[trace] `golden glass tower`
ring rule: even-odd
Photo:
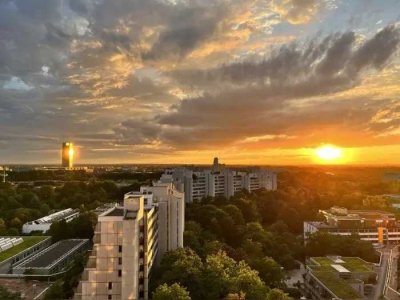
[[[66,168],[73,168],[73,162],[74,152],[73,143],[69,142],[65,142],[63,143],[62,144],[62,166]]]

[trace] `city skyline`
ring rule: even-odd
[[[60,164],[60,143],[71,140],[75,147],[74,157],[77,164],[133,163],[196,164],[209,164],[212,157],[219,156],[226,164],[299,165],[327,163],[357,165],[400,165],[400,102],[398,98],[400,89],[400,1],[280,0],[222,1],[138,0],[93,1],[44,0],[40,1],[5,0],[0,5],[0,164]]]

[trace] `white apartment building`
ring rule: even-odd
[[[160,261],[163,255],[167,251],[183,247],[184,219],[185,207],[184,194],[175,189],[172,183],[153,182],[153,186],[147,186],[141,187],[140,192],[144,194],[152,193],[153,197],[153,200],[158,209],[158,261]]]
[[[63,210],[49,215],[36,220],[25,223],[22,227],[22,232],[25,234],[30,234],[31,232],[35,232],[35,231],[44,233],[48,231],[49,230],[52,223],[58,221],[64,220],[67,222],[69,222],[75,218],[79,216],[79,209],[75,209],[70,208]]]
[[[205,197],[209,196],[214,197],[219,196],[223,196],[228,198],[232,196],[243,189],[250,191],[250,192],[259,189],[264,188],[268,190],[277,190],[277,177],[276,173],[270,170],[262,169],[258,169],[251,172],[237,171],[229,169],[218,163],[218,158],[215,158],[211,168],[202,170],[192,170],[185,168],[170,169],[165,171],[160,180],[163,182],[173,182],[177,189],[185,194],[185,200],[188,204],[194,201],[199,201]]]
[[[184,204],[184,195],[176,190],[171,184],[157,182],[152,186],[141,187],[140,192],[132,192],[125,194],[123,206],[116,206],[99,215],[94,238],[94,246],[74,299],[91,300],[107,300],[111,299],[126,300],[148,299],[148,281],[153,267],[166,251],[172,250],[183,246]]]

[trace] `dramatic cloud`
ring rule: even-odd
[[[289,22],[293,24],[300,24],[307,23],[316,15],[323,9],[328,6],[328,2],[325,0],[273,0],[273,9]]]
[[[378,1],[357,0],[347,3],[331,0],[102,0],[2,0],[0,4],[0,155],[4,161],[22,162],[58,161],[59,143],[64,140],[74,140],[79,146],[78,157],[84,161],[98,162],[127,161],[163,161],[166,154],[178,159],[189,153],[191,158],[216,152],[258,151],[264,147],[292,149],[312,146],[326,140],[350,146],[398,145],[400,133],[398,97],[400,72],[398,50],[400,41],[399,16],[392,12],[400,10],[398,0],[385,5]]]

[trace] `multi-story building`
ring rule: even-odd
[[[62,144],[62,167],[70,169],[73,168],[73,164],[74,150],[73,143],[69,142],[65,142],[63,143]]]
[[[384,244],[396,242],[400,242],[400,225],[397,221],[394,214],[389,212],[374,210],[350,210],[340,207],[333,207],[327,210],[320,210],[320,214],[324,217],[325,221],[318,221],[304,222],[304,237],[306,241],[310,234],[317,232],[326,232],[332,234],[348,236],[355,234],[359,236],[361,240],[372,241],[370,242]]]
[[[76,299],[89,300],[115,299],[122,300],[148,299],[148,281],[153,267],[166,251],[172,250],[183,246],[184,200],[183,194],[175,190],[174,185],[158,182],[151,186],[141,187],[140,191],[127,193],[124,198],[124,206],[116,206],[99,215],[94,238],[94,247],[84,272],[75,297]]]
[[[79,216],[79,209],[75,209],[69,208],[64,210],[63,210],[49,215],[36,220],[25,223],[22,227],[22,232],[25,234],[29,234],[32,232],[40,232],[44,233],[49,230],[52,223],[55,222],[59,221],[64,220],[67,222],[69,222],[75,218]]]
[[[145,194],[150,193],[153,195],[153,200],[158,209],[158,228],[159,232],[158,237],[158,260],[160,260],[166,251],[173,250],[183,247],[184,217],[185,209],[184,194],[175,189],[172,183],[153,182],[153,186],[147,186],[141,187],[140,191]]]
[[[218,163],[218,159],[215,157],[213,166],[209,169],[193,170],[185,168],[170,169],[165,171],[161,178],[161,182],[173,182],[177,187],[179,191],[184,192],[185,196],[185,201],[189,203],[195,201],[199,201],[204,198],[209,196],[214,197],[219,196],[223,196],[228,198],[232,196],[243,189],[252,191],[264,188],[268,190],[277,190],[277,177],[276,173],[270,170],[262,169],[257,169],[250,172],[238,171],[229,169]]]
[[[327,257],[313,257],[308,260],[304,277],[304,283],[300,288],[307,299],[319,300],[346,299],[370,299],[377,279],[377,275],[373,270],[373,265],[357,257],[347,257],[329,256]]]

